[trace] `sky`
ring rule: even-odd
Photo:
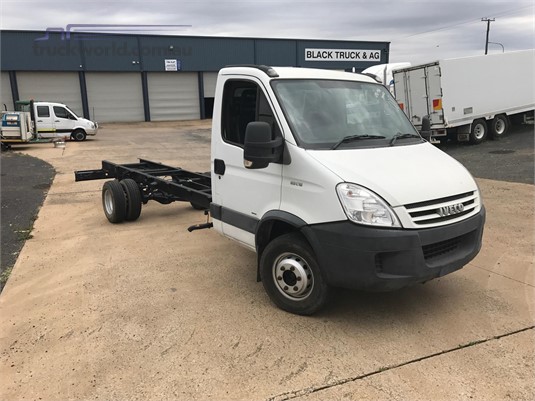
[[[335,0],[283,1],[254,0],[248,1],[103,1],[99,0],[85,1],[68,1],[2,0],[0,7],[0,28],[12,30],[44,30],[49,27],[65,28],[69,24],[113,24],[182,25],[182,27],[156,29],[151,33],[179,35],[346,40],[383,41],[391,42],[390,53],[390,62],[402,62],[421,63],[440,59],[484,54],[487,24],[482,18],[496,19],[490,25],[489,53],[535,48],[535,1],[511,0],[507,1],[447,0],[406,1],[368,0],[339,1]]]

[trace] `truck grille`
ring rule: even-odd
[[[434,200],[405,205],[405,208],[409,215],[415,227],[432,227],[451,223],[462,220],[470,215],[474,215],[480,205],[478,192],[473,191],[456,195]]]

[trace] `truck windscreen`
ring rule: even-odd
[[[272,80],[273,88],[299,146],[311,149],[345,149],[354,147],[371,146],[377,147],[421,142],[422,138],[418,134],[387,89],[382,85],[370,83],[351,81],[311,79],[287,80]],[[403,140],[391,141],[396,136]]]

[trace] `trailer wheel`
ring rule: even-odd
[[[470,142],[473,144],[478,144],[480,143],[486,138],[488,129],[487,126],[486,121],[483,119],[478,119],[473,121],[471,130],[470,135]]]
[[[127,178],[120,181],[126,196],[126,215],[125,219],[128,221],[134,221],[138,219],[141,213],[142,205],[142,198],[139,186],[133,179]]]
[[[322,275],[314,254],[311,248],[301,235],[294,233],[289,233],[276,238],[267,245],[260,259],[260,275],[265,289],[270,298],[278,307],[291,313],[302,315],[310,315],[320,310],[327,301],[329,288]]]
[[[490,135],[492,139],[498,139],[503,136],[507,133],[509,127],[509,123],[506,115],[502,114],[503,115],[496,115],[492,121],[490,127]]]
[[[112,180],[104,183],[102,191],[102,200],[104,212],[109,222],[116,224],[124,221],[126,217],[126,205],[127,207],[126,196],[123,187],[118,180]]]
[[[71,138],[76,141],[85,141],[86,137],[86,133],[82,130],[78,129],[80,130],[76,130],[71,134]]]

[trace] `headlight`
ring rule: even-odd
[[[341,183],[336,186],[337,193],[348,219],[356,223],[370,225],[390,227],[401,227],[400,223],[392,209],[388,206],[386,202],[377,195],[371,191],[355,184],[345,183]]]
[[[91,122],[90,124],[90,128],[93,129],[95,128],[95,124]]]

